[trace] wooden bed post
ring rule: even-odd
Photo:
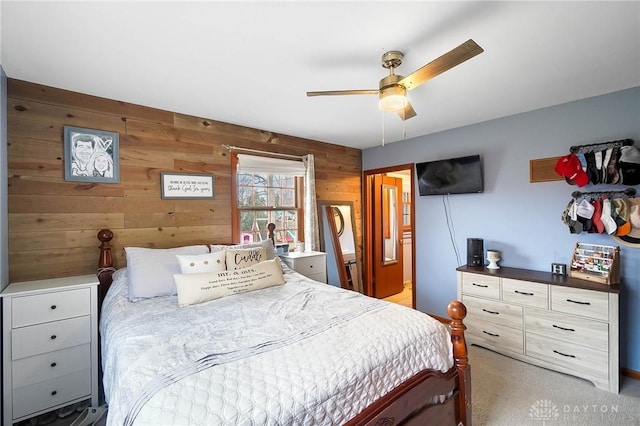
[[[468,426],[472,424],[471,417],[472,413],[471,400],[471,388],[470,367],[468,363],[468,352],[464,335],[465,326],[462,321],[466,316],[467,312],[466,307],[459,301],[452,301],[447,307],[447,313],[452,319],[450,324],[453,349],[454,362],[458,371],[459,411],[459,418],[463,425]]]
[[[97,234],[97,238],[101,243],[99,247],[100,250],[97,275],[100,283],[99,294],[99,298],[100,306],[105,296],[108,289],[112,282],[112,276],[115,269],[113,266],[113,262],[111,254],[111,247],[110,242],[113,237],[113,232],[108,229],[102,229]]]

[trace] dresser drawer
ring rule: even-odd
[[[509,302],[517,303],[538,308],[548,309],[549,291],[549,286],[545,284],[502,278],[502,300]]]
[[[559,365],[571,370],[577,375],[581,376],[586,375],[603,380],[608,380],[608,353],[604,351],[600,351],[582,346],[530,333],[526,333],[526,355]]]
[[[13,418],[15,419],[61,404],[90,395],[91,393],[91,370],[88,369],[53,379],[16,389],[14,389],[13,396]]]
[[[517,329],[494,323],[477,320],[466,322],[467,330],[465,334],[468,336],[469,342],[477,344],[484,347],[499,349],[503,349],[518,353],[523,355],[523,334],[522,330]]]
[[[74,317],[89,315],[90,303],[90,288],[54,292],[43,294],[16,297],[12,299],[12,328],[20,327]]]
[[[552,287],[551,292],[551,309],[554,311],[564,312],[605,321],[609,320],[608,303],[608,293],[567,287]]]
[[[89,316],[69,319],[14,329],[10,331],[12,335],[11,339],[12,359],[15,360],[75,346],[91,342],[91,322]]]
[[[523,310],[521,306],[507,304],[502,302],[482,299],[470,296],[463,295],[462,301],[467,308],[467,319],[464,324],[470,324],[474,321],[478,320],[482,321],[486,321],[518,329],[522,329],[523,325]]]
[[[17,360],[12,363],[12,385],[14,389],[59,377],[91,368],[91,360],[90,343],[70,348],[21,359]]]
[[[494,277],[485,275],[469,273],[462,273],[462,291],[464,294],[468,294],[490,298],[498,300],[500,297],[500,281],[499,277]]]
[[[580,345],[603,351],[608,351],[608,324],[601,322],[550,311],[543,311],[528,309],[525,315],[525,325],[527,332],[531,332],[551,338],[557,339],[571,343]]]

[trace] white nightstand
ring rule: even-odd
[[[3,300],[3,424],[7,425],[45,413],[72,403],[90,399],[92,406],[98,406],[98,281],[96,274],[25,282],[10,283],[0,295]]]
[[[327,282],[326,265],[326,254],[323,252],[308,251],[310,252],[299,252],[290,252],[279,255],[280,258],[292,269],[312,279],[325,283]]]

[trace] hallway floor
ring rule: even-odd
[[[383,299],[383,300],[391,302],[400,304],[408,307],[413,308],[412,303],[412,286],[411,282],[407,282],[404,284],[404,288],[402,292],[393,295]]]

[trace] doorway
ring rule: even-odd
[[[363,256],[364,266],[364,284],[365,294],[414,308],[416,304],[415,274],[414,213],[414,164],[406,164],[379,169],[364,171],[364,251]],[[392,211],[396,211],[397,231],[395,235],[390,227],[396,224]],[[393,190],[394,182],[399,185],[397,190]],[[394,201],[389,204],[390,196],[394,197]]]

